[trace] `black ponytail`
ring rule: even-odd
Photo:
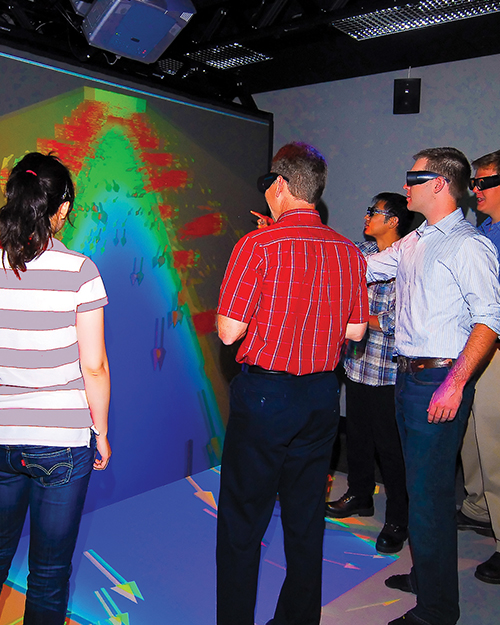
[[[2,249],[2,260],[4,264],[5,254],[14,273],[19,278],[19,272],[26,272],[26,263],[40,256],[47,248],[52,236],[51,217],[56,214],[61,204],[68,201],[71,209],[74,201],[74,189],[70,173],[57,157],[34,152],[28,154],[13,168],[6,185],[6,204],[0,211],[0,242]]]

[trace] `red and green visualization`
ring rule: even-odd
[[[147,99],[93,88],[83,87],[0,120],[0,130],[8,148],[2,155],[1,182],[5,182],[9,169],[28,151],[54,152],[71,169],[78,192],[70,224],[66,226],[60,238],[69,247],[91,257],[101,272],[110,300],[105,312],[106,336],[112,379],[112,401],[110,413],[110,433],[114,449],[113,462],[95,492],[89,492],[90,506],[102,506],[196,473],[219,462],[224,429],[221,416],[226,400],[226,388],[220,373],[218,344],[214,336],[215,309],[224,266],[216,266],[206,251],[223,243],[231,249],[234,240],[226,240],[235,234],[217,194],[204,172],[206,163],[194,155],[205,154],[157,108],[153,108]],[[37,119],[51,120],[50,131],[39,137]]]

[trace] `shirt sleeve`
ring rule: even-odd
[[[85,312],[103,307],[108,303],[106,291],[101,277],[95,264],[90,259],[86,258],[82,266],[80,273],[81,285],[76,295],[77,312]]]
[[[354,297],[354,304],[351,311],[348,322],[355,324],[367,322],[369,317],[369,310],[367,286],[366,275],[366,260],[358,250],[358,265],[357,270],[358,274],[357,278],[358,282],[358,287]]]
[[[456,280],[460,287],[463,296],[468,305],[471,317],[471,325],[484,324],[500,335],[500,292],[498,252],[492,242],[484,236],[479,235],[465,239],[460,251],[456,256],[453,270],[456,274]]]
[[[217,313],[248,324],[258,304],[262,288],[264,259],[262,251],[258,243],[245,235],[236,245],[232,253],[225,273],[220,292]]]
[[[382,311],[378,314],[378,318],[381,330],[385,335],[390,336],[394,335],[395,330],[396,308],[396,303],[395,282],[393,281],[390,286],[390,291],[388,297],[387,307],[386,310]]]
[[[418,236],[413,232],[403,238],[397,241],[391,246],[378,253],[372,254],[367,257],[367,278],[368,282],[386,281],[396,277],[398,265],[402,249],[406,240],[411,236]]]

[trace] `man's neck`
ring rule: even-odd
[[[435,206],[433,210],[427,215],[423,215],[426,217],[428,225],[434,225],[457,210],[458,206],[455,202],[448,202],[440,206]]]
[[[271,208],[271,212],[275,221],[283,214],[290,211],[300,209],[306,209],[310,210],[315,209],[315,205],[307,203],[303,200],[297,200],[293,201],[285,201],[276,209],[273,211]]]
[[[500,206],[498,206],[487,214],[491,219],[493,224],[500,222]]]
[[[383,251],[385,249],[389,247],[394,243],[401,238],[393,229],[385,234],[377,237],[374,237],[376,241],[379,251]]]

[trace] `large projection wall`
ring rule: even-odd
[[[270,115],[252,117],[141,92],[91,79],[4,54],[0,60],[4,88],[0,104],[1,184],[16,161],[29,151],[55,152],[71,170],[78,190],[72,226],[66,226],[61,237],[66,246],[92,257],[103,276],[110,302],[105,311],[105,327],[112,382],[110,438],[114,452],[108,470],[93,475],[86,510],[92,510],[174,481],[219,463],[227,406],[227,383],[221,371],[221,346],[213,331],[218,291],[231,249],[240,236],[254,227],[249,211],[263,206],[263,199],[255,188],[255,180],[269,165]]]

